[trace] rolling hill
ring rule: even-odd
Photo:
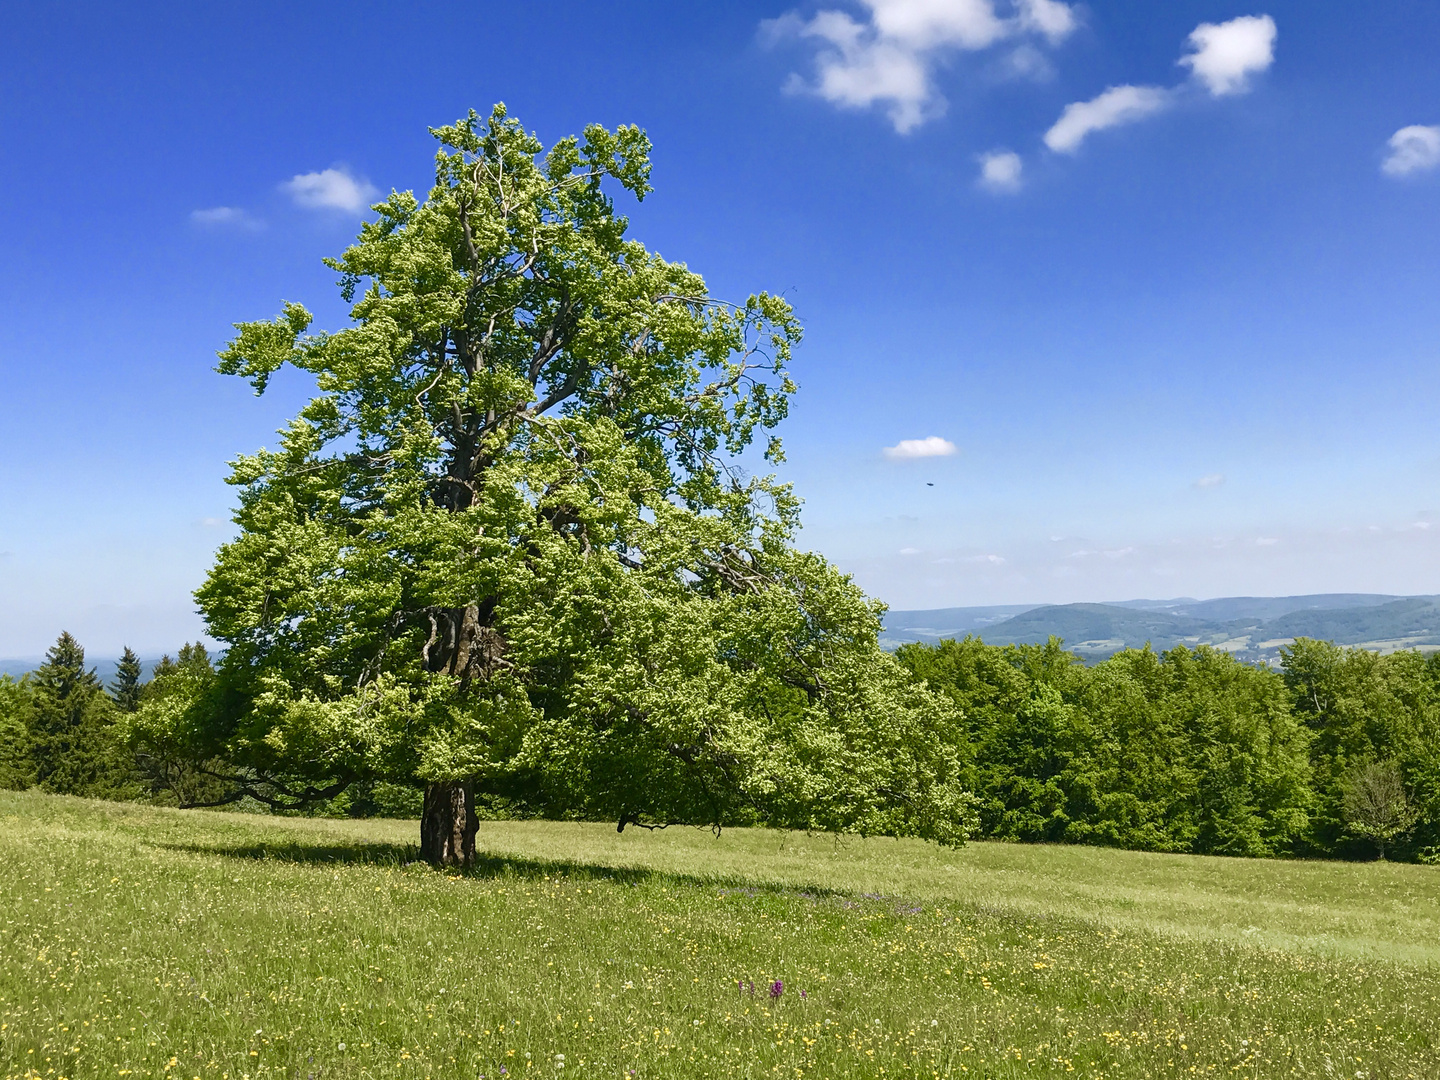
[[[1440,649],[1440,597],[1391,597],[1378,594],[1317,594],[1291,597],[1233,597],[1210,600],[1134,601],[1100,604],[1045,605],[1021,610],[1005,618],[1000,608],[942,609],[935,611],[896,611],[887,615],[883,641],[891,649],[906,641],[934,641],[973,634],[990,644],[1038,644],[1056,635],[1085,660],[1098,661],[1124,648],[1212,645],[1247,661],[1270,663],[1278,659],[1280,647],[1302,636],[1388,652],[1403,648]]]

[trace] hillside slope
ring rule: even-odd
[[[1141,648],[1148,644],[1158,650],[1204,644],[1229,651],[1249,662],[1275,662],[1280,647],[1301,636],[1387,652],[1402,648],[1440,649],[1440,597],[1401,598],[1372,594],[1319,594],[1310,596],[1264,598],[1236,597],[1202,601],[1185,600],[1037,606],[1003,619],[977,617],[966,612],[993,613],[998,609],[944,609],[944,620],[940,612],[908,611],[886,616],[885,644],[893,647],[904,641],[933,641],[972,633],[991,644],[1038,644],[1054,636],[1064,640],[1066,647],[1088,660],[1100,660],[1123,648]],[[921,632],[916,629],[948,621],[966,628],[954,633]]]
[[[1440,1075],[1440,879],[1429,867],[1208,858],[1071,847],[979,843],[957,851],[912,842],[745,830],[617,834],[611,825],[551,822],[483,822],[480,865],[462,876],[411,863],[417,823],[307,819],[198,812],[0,792],[0,928],[0,1074],[7,1077],[396,1078],[567,1076],[628,1078],[962,1076],[998,1077],[1331,1076],[1324,1063],[1343,1059],[1346,1075],[1423,1079]]]

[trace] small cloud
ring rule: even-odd
[[[1019,155],[1013,152],[997,150],[980,155],[981,170],[978,182],[981,187],[997,193],[1012,193],[1019,190],[1021,183],[1023,163]]]
[[[1078,24],[1074,9],[1056,0],[1019,0],[1019,22],[1022,27],[1043,34],[1052,45],[1059,44],[1075,30]]]
[[[1208,489],[1220,486],[1225,482],[1225,478],[1223,474],[1213,473],[1201,477],[1194,482],[1195,487],[1203,489]]]
[[[1031,44],[1022,44],[1011,51],[999,65],[998,73],[1001,77],[1015,79],[1026,79],[1036,82],[1046,82],[1055,77],[1055,69],[1049,58]]]
[[[1269,537],[1258,537],[1255,542],[1259,546],[1272,546],[1276,545],[1280,542],[1279,538]]]
[[[1179,63],[1190,68],[1193,74],[1216,97],[1242,93],[1249,90],[1249,75],[1266,70],[1273,62],[1277,29],[1274,20],[1268,15],[1238,17],[1221,24],[1201,23],[1189,36],[1189,44],[1194,51],[1180,59]]]
[[[201,527],[210,528],[218,527],[227,524],[227,520],[217,517],[206,517],[199,519],[198,523]]]
[[[908,556],[915,555],[920,553],[920,549],[912,547],[906,547],[899,550],[900,555]]]
[[[1427,521],[1420,521],[1413,523],[1411,527],[1417,530],[1425,531],[1431,528],[1431,523]]]
[[[1113,560],[1123,558],[1132,554],[1137,550],[1132,546],[1126,546],[1121,548],[1103,551],[1105,557]]]
[[[904,460],[935,457],[951,456],[957,452],[957,447],[951,442],[936,435],[920,439],[901,440],[896,446],[883,448],[883,453],[886,458],[892,460]]]
[[[321,171],[297,175],[279,186],[289,194],[299,206],[309,209],[336,209],[354,213],[363,210],[381,193],[367,181],[354,176],[342,168],[330,168]]]
[[[993,554],[983,554],[979,555],[969,556],[962,561],[969,563],[983,563],[995,565],[1000,565],[1006,562],[1006,558]]]
[[[1383,172],[1391,176],[1400,177],[1440,167],[1440,125],[1432,126],[1411,125],[1400,129],[1387,141],[1390,151],[1381,166]]]
[[[1044,135],[1045,145],[1054,152],[1071,153],[1077,151],[1085,139],[1094,132],[1138,121],[1163,109],[1170,102],[1171,92],[1159,87],[1122,85],[1108,89],[1092,100],[1067,105],[1059,119]]]
[[[190,219],[194,224],[204,227],[233,227],[251,230],[263,228],[264,222],[256,218],[241,208],[225,206],[193,210],[190,214]]]

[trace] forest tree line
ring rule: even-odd
[[[127,647],[108,686],[86,664],[84,647],[71,635],[63,632],[38,669],[18,679],[0,674],[0,789],[22,790],[35,786],[48,793],[175,806],[193,806],[225,801],[227,762],[187,761],[149,743],[133,723],[142,708],[162,709],[174,701],[191,701],[214,683],[215,667],[203,643],[185,644],[174,657],[163,656],[146,680],[142,661]],[[420,812],[421,792],[396,785],[362,783],[314,808],[315,813],[344,816],[415,816]],[[262,804],[244,804],[240,808],[268,812]]]
[[[975,839],[1092,844],[1151,851],[1248,856],[1295,856],[1440,861],[1440,656],[1409,651],[1385,655],[1302,638],[1284,650],[1280,670],[1247,664],[1215,649],[1128,650],[1088,667],[1054,639],[1047,645],[992,646],[969,639],[902,646],[896,656],[913,678],[953,700],[962,722],[956,738],[964,785],[977,799],[978,820],[966,828]],[[147,681],[137,656],[127,648],[110,686],[102,685],[74,637],[64,633],[36,671],[19,680],[0,676],[0,787],[183,806],[203,804],[223,791],[226,762],[189,763],[155,752],[132,720],[141,709],[192,699],[216,678],[210,655],[197,643],[161,660]],[[422,793],[397,784],[356,785],[314,812],[343,815],[415,815]]]

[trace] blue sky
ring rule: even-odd
[[[894,607],[1329,591],[1440,592],[1440,24],[1436,3],[1229,2],[922,0],[731,3],[27,5],[6,14],[0,75],[0,276],[9,314],[0,324],[0,655],[35,655],[67,627],[96,653],[169,649],[202,631],[189,597],[229,529],[225,460],[265,444],[306,394],[299,378],[281,379],[264,399],[210,369],[233,321],[272,316],[283,298],[302,301],[335,326],[344,312],[321,260],[354,235],[366,191],[428,187],[432,126],[501,100],[548,143],[591,122],[641,124],[654,140],[654,196],[629,210],[633,236],[702,272],[718,296],[782,290],[806,323],[784,470],[806,500],[804,544],[824,552]],[[945,455],[903,457],[902,442],[928,440]]]

